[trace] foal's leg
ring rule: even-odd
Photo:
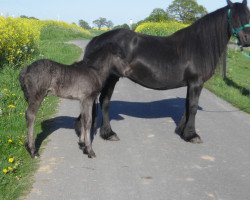
[[[181,120],[180,124],[177,129],[179,129],[176,131],[181,131],[180,136],[186,141],[194,143],[202,143],[202,141],[200,137],[196,132],[195,127],[195,118],[197,111],[198,107],[198,103],[202,88],[203,88],[203,82],[196,80],[198,81],[193,81],[189,83],[187,90],[186,107],[186,111],[183,116]]]
[[[81,127],[79,139],[79,145],[83,148],[83,152],[88,155],[89,158],[96,157],[96,156],[92,148],[91,134],[92,120],[92,112],[94,99],[90,98],[89,99],[85,99],[82,101],[81,102],[81,106],[82,106],[80,122],[81,122]]]
[[[100,99],[99,97],[102,114],[102,123],[100,129],[100,136],[104,139],[112,141],[118,141],[120,140],[116,133],[112,131],[111,124],[110,126],[109,108],[110,100],[114,90],[114,88],[119,79],[119,77],[115,76],[110,76],[107,80],[104,87],[101,92]]]
[[[34,125],[37,112],[41,103],[43,99],[43,97],[38,99],[32,98],[33,99],[28,99],[28,107],[26,111],[26,121],[28,130],[27,135],[26,147],[32,158],[34,158],[37,154],[38,156],[38,152],[36,152],[35,143],[33,136],[34,129]]]

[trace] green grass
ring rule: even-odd
[[[65,29],[62,27],[50,25],[51,26],[46,26],[42,31],[40,37],[41,40],[43,41],[47,40],[54,41],[56,38],[56,41],[64,41],[62,42],[68,41],[74,39],[86,38],[90,38],[91,36],[73,29]]]
[[[18,78],[20,70],[22,66],[18,68],[13,66],[4,66],[0,73],[0,151],[0,199],[9,200],[17,199],[22,195],[24,195],[29,192],[32,184],[32,177],[38,165],[38,161],[34,159],[31,159],[24,146],[26,134],[26,129],[24,113],[27,105],[24,99],[23,94],[20,88]],[[52,27],[49,27],[50,32],[44,29],[42,33],[42,39],[39,44],[40,55],[36,55],[33,60],[28,62],[29,63],[40,58],[48,58],[64,64],[70,64],[79,58],[81,52],[80,48],[73,45],[66,44],[63,42],[68,40],[81,37],[81,36],[77,34],[75,35],[70,31],[61,30],[63,31],[62,37],[54,37],[56,31],[59,35],[59,31],[56,27],[54,31]],[[35,129],[36,134],[41,132],[41,122],[51,117],[55,113],[58,101],[58,99],[54,97],[47,97],[40,108],[37,117]],[[3,170],[9,167],[13,168],[6,174],[4,174]],[[10,163],[8,158],[14,158],[14,162]]]
[[[98,36],[108,31],[104,30],[92,29],[88,30],[90,31],[92,37]]]
[[[236,107],[250,114],[250,59],[243,56],[239,51],[229,50],[228,55],[228,62],[227,77],[224,81],[221,76],[222,75],[217,74],[211,79],[207,82],[205,86],[207,88],[218,96],[224,99],[229,102]]]

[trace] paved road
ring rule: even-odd
[[[97,134],[92,145],[98,158],[90,159],[79,150],[77,143],[78,139],[73,129],[74,118],[79,115],[79,106],[77,101],[62,100],[57,114],[54,118],[43,123],[46,128],[43,134],[48,136],[50,142],[46,145],[41,157],[40,167],[36,173],[32,192],[28,195],[27,199],[32,200],[142,200],[250,200],[250,117],[204,89],[199,104],[200,108],[197,114],[197,130],[205,143],[197,145],[186,143],[174,134],[175,125],[180,119],[184,106],[185,88],[165,91],[155,91],[144,88],[126,79],[121,79],[115,90],[111,106],[111,114],[113,130],[117,132],[122,141],[116,142],[103,141]]]

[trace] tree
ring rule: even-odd
[[[31,19],[40,20],[34,17],[29,17],[25,15],[20,15],[20,18]]]
[[[112,21],[110,20],[106,22],[107,29],[108,27],[109,29],[113,27],[114,25]]]
[[[79,26],[85,29],[90,29],[91,28],[87,22],[81,19],[80,21],[79,19],[79,23],[78,21]]]
[[[113,29],[117,29],[121,28],[126,29],[130,29],[129,25],[125,23],[124,24],[115,26]]]
[[[207,14],[207,12],[206,8],[201,5],[198,4],[196,0],[174,0],[172,4],[167,8],[167,12],[169,13],[170,17],[182,22],[187,23],[192,23],[206,14]]]
[[[159,8],[155,8],[151,13],[145,20],[146,21],[158,22],[163,21],[169,20],[169,16],[168,15],[163,9]]]
[[[106,18],[101,17],[98,19],[93,21],[93,25],[94,23],[98,28],[100,31],[101,27],[106,26],[107,20]]]

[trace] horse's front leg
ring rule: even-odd
[[[114,90],[114,88],[119,79],[119,77],[115,76],[110,76],[107,80],[104,87],[101,92],[100,98],[100,103],[102,114],[102,123],[100,129],[100,136],[104,139],[112,141],[118,141],[120,140],[116,133],[113,131],[110,124],[109,109],[110,100]]]
[[[195,127],[195,117],[197,112],[199,99],[203,86],[203,82],[198,80],[194,81],[190,81],[188,85],[187,92],[186,107],[186,111],[185,111],[179,126],[178,127],[180,136],[186,141],[194,143],[202,143],[202,141],[200,137],[196,132]]]
[[[97,157],[96,156],[92,148],[91,134],[92,120],[92,112],[94,99],[92,98],[88,98],[81,101],[82,110],[81,108],[81,116],[80,121],[81,125],[80,132],[79,141],[79,145],[83,150],[84,153],[88,155],[89,158]]]

